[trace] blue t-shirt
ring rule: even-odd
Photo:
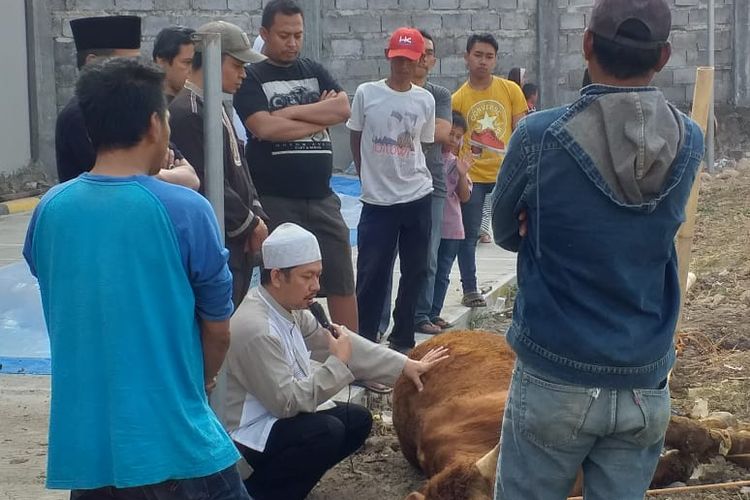
[[[203,355],[198,319],[225,320],[232,314],[231,278],[216,219],[208,202],[196,192],[146,176],[110,177],[86,173],[47,192],[32,216],[23,253],[32,273],[38,278],[51,349],[52,384],[47,483],[48,488],[87,489],[105,486],[128,487],[213,474],[235,463],[239,455],[208,403],[204,388]]]

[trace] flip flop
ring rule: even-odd
[[[471,308],[486,307],[487,304],[483,296],[477,291],[465,293],[463,297],[461,302],[463,306]]]
[[[387,394],[392,392],[393,388],[387,386],[376,382],[370,381],[355,381],[351,384],[354,385],[359,386],[364,388],[375,393],[382,394]]]
[[[442,330],[446,330],[451,328],[455,326],[453,324],[438,316],[439,317],[436,317],[431,320],[434,325],[438,326]]]

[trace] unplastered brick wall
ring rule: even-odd
[[[537,47],[537,0],[320,0],[320,33],[308,34],[320,41],[320,58],[349,93],[353,93],[359,83],[385,77],[388,73],[388,64],[383,55],[390,32],[399,26],[410,25],[427,30],[435,37],[439,60],[432,79],[454,91],[466,78],[463,56],[468,35],[473,32],[492,32],[500,42],[498,74],[504,75],[514,66],[527,67],[530,81],[535,81],[539,70]],[[77,74],[73,41],[68,21],[79,17],[120,13],[143,16],[144,54],[150,55],[154,37],[164,27],[175,24],[197,27],[210,20],[223,19],[239,25],[253,37],[259,32],[261,10],[265,0],[49,0],[54,41],[57,96],[58,107],[64,106],[72,92]],[[669,64],[656,80],[670,99],[679,104],[691,101],[696,66],[707,64],[707,0],[668,0],[673,7],[673,55]],[[559,24],[541,29],[558,31],[558,54],[544,54],[543,58],[557,58],[559,63],[558,86],[560,103],[575,99],[583,76],[582,35],[590,15],[592,0],[557,0]],[[718,102],[729,102],[733,94],[733,0],[716,0],[716,94]],[[309,9],[312,1],[300,0],[303,9]],[[306,12],[308,19],[316,13]]]
[[[500,46],[497,73],[506,75],[514,65],[534,69],[536,58],[536,0],[326,0],[322,24],[325,35],[323,42],[324,61],[350,93],[363,81],[384,78],[389,72],[388,63],[384,56],[389,34],[397,27],[408,25],[426,30],[434,37],[439,60],[433,72],[432,80],[454,91],[466,77],[464,55],[468,35],[473,32],[492,32],[497,38]]]
[[[81,17],[120,14],[129,15],[137,15],[143,18],[142,30],[143,34],[142,54],[150,59],[155,35],[166,26],[181,25],[196,28],[212,20],[223,20],[237,24],[253,37],[260,31],[262,4],[262,0],[50,0],[50,7],[55,56],[57,99],[58,108],[63,107],[72,94],[77,76],[75,49],[69,24],[69,20]]]
[[[697,66],[705,66],[708,62],[708,44],[707,25],[708,19],[707,0],[668,0],[672,9],[672,56],[667,66],[655,77],[655,84],[661,87],[668,99],[680,105],[691,101]],[[560,51],[561,71],[559,84],[561,102],[567,102],[575,98],[583,78],[582,32],[589,22],[592,0],[559,0],[560,10]],[[734,8],[733,0],[715,0],[715,66],[716,98],[719,103],[729,102],[733,91],[732,72],[733,57],[732,36]],[[734,0],[741,3],[749,0]]]

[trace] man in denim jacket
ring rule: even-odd
[[[582,45],[593,84],[583,88],[581,98],[571,105],[534,114],[522,121],[512,138],[493,195],[493,225],[496,244],[518,253],[518,294],[507,338],[518,357],[503,420],[495,499],[564,499],[582,468],[586,499],[641,499],[649,485],[661,451],[671,409],[666,377],[675,359],[673,336],[681,302],[673,237],[684,219],[684,209],[704,152],[702,134],[697,125],[670,105],[658,89],[649,85],[654,75],[664,67],[670,56],[669,33],[672,20],[666,0],[597,0]]]

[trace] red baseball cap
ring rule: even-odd
[[[404,57],[414,61],[419,60],[424,53],[425,47],[424,39],[418,29],[406,27],[401,27],[394,31],[390,39],[386,58],[391,59],[397,57]]]

